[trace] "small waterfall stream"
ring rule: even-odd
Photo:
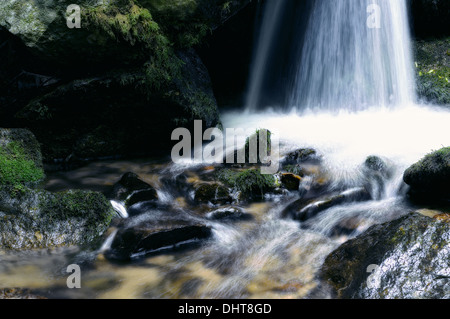
[[[147,181],[152,181],[159,198],[158,207],[135,206],[128,212],[122,203],[111,202],[123,218],[134,218],[137,212],[142,214],[132,221],[137,223],[148,218],[164,216],[169,209],[189,218],[206,224],[212,228],[213,238],[194,251],[152,255],[124,264],[110,262],[103,257],[77,255],[71,250],[54,262],[61,268],[74,259],[88,259],[91,265],[83,276],[83,297],[110,298],[307,298],[319,285],[316,275],[327,255],[344,242],[360,234],[370,226],[397,218],[413,209],[405,199],[406,186],[402,180],[404,170],[429,152],[450,144],[450,111],[432,106],[415,105],[414,85],[406,0],[311,0],[311,12],[306,30],[294,30],[293,34],[304,32],[305,40],[290,78],[286,82],[289,101],[282,105],[272,105],[268,111],[261,97],[264,77],[271,76],[264,68],[271,63],[270,55],[288,0],[268,0],[251,73],[247,103],[242,109],[222,114],[224,128],[268,128],[280,141],[280,153],[284,155],[299,148],[314,148],[322,158],[321,168],[328,182],[324,193],[335,195],[360,187],[369,190],[371,199],[361,202],[346,202],[335,205],[304,221],[295,221],[283,216],[284,211],[302,198],[299,192],[273,196],[260,202],[246,203],[240,207],[253,216],[252,220],[235,223],[209,220],[204,213],[205,207],[189,206],[192,189],[177,188],[176,174],[186,174],[186,180],[195,183],[202,179],[197,174],[198,164],[119,162],[103,163],[102,167],[116,168],[117,172],[133,171]],[[51,260],[36,268],[31,261],[18,266],[4,257],[5,262],[0,265],[0,283],[13,284],[27,269],[33,278],[18,282],[39,292],[51,290],[54,297],[80,297],[65,288],[65,274],[47,273]],[[368,175],[364,168],[364,162],[369,155],[378,156],[386,162],[388,174],[375,177]],[[369,28],[366,21],[373,12],[366,9],[375,4],[380,10],[380,28]],[[119,176],[102,176],[98,167],[92,166],[88,176],[95,174],[104,185],[112,185]],[[107,251],[118,230],[112,230],[99,251]],[[330,297],[326,292],[320,292],[319,297]]]

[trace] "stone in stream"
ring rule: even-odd
[[[197,187],[195,191],[195,201],[201,203],[223,204],[230,203],[232,199],[230,194],[228,188],[217,183],[211,184],[204,183]]]
[[[427,155],[421,160],[407,169],[404,174],[404,182],[410,186],[409,195],[411,199],[419,201],[450,201],[450,147],[446,147]]]
[[[327,209],[340,204],[347,203],[369,200],[371,199],[370,194],[365,190],[367,189],[360,187],[362,188],[354,188],[335,195],[329,195],[311,200],[306,200],[302,198],[289,205],[282,213],[282,217],[290,217],[296,220],[303,222],[317,215]]]
[[[245,212],[245,210],[241,209],[243,208],[230,206],[231,207],[225,207],[209,212],[206,214],[206,218],[213,220],[227,221],[244,220],[249,220],[253,218],[251,214]]]
[[[282,174],[281,175],[281,182],[284,187],[289,190],[299,190],[300,183],[301,181],[301,177],[297,175],[290,173],[284,173]]]
[[[336,298],[389,299],[429,299],[450,299],[450,270],[449,266],[450,258],[450,224],[448,219],[434,219],[415,213],[411,213],[396,220],[373,226],[356,238],[348,241],[338,248],[327,257],[320,272],[319,278],[332,288]]]
[[[317,153],[316,150],[309,148],[302,148],[304,149],[299,149],[289,153],[286,156],[282,162],[282,165],[293,165],[303,163],[316,163],[320,162],[321,158],[320,157]]]
[[[162,251],[171,251],[186,248],[193,247],[199,244],[204,240],[209,238],[212,234],[210,227],[200,223],[183,219],[176,220],[149,220],[130,227],[126,227],[119,230],[112,243],[110,250],[105,253],[106,257],[113,260],[121,260],[126,261],[141,256]]]
[[[110,194],[110,198],[124,202],[126,207],[129,207],[139,202],[150,201],[158,199],[158,196],[156,190],[152,186],[145,182],[140,179],[139,176],[132,172],[128,172],[122,176],[120,180],[115,184],[113,186]]]

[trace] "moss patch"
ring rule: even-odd
[[[252,169],[240,171],[235,171],[228,169],[223,169],[217,172],[217,177],[221,182],[230,187],[232,187],[239,191],[246,197],[263,197],[265,193],[266,193],[276,188],[276,178],[272,175],[265,175],[261,174],[259,169]]]
[[[440,39],[424,41],[417,41],[415,49],[416,63],[417,88],[419,97],[428,101],[439,104],[450,104],[450,38],[443,38],[445,39]]]

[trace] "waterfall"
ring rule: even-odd
[[[304,44],[297,54],[297,65],[292,65],[293,73],[285,79],[288,98],[286,108],[293,107],[297,110],[314,109],[334,111],[341,110],[359,111],[371,107],[406,105],[412,104],[415,99],[414,86],[413,63],[410,45],[410,35],[406,0],[311,0],[311,10],[306,30],[292,30],[292,46],[304,36]],[[270,63],[267,52],[272,39],[276,38],[277,23],[283,18],[282,1],[269,0],[266,10],[255,62],[250,79],[247,110],[255,110],[261,101],[260,97],[261,84],[265,76],[271,76],[264,71]]]
[[[273,42],[277,27],[279,25],[286,0],[270,0],[264,10],[263,19],[259,34],[257,37],[256,52],[251,70],[248,93],[246,100],[246,107],[248,111],[253,111],[257,108],[257,104],[259,103],[263,80],[265,76],[266,65],[269,61],[270,52],[273,47]]]

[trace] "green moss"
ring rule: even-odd
[[[240,171],[235,171],[227,169],[218,170],[217,177],[221,182],[230,187],[232,187],[241,192],[244,196],[249,197],[263,197],[265,193],[266,193],[272,190],[276,187],[276,178],[272,175],[265,175],[261,174],[259,169],[252,169]]]
[[[37,183],[43,180],[44,174],[42,168],[36,166],[35,162],[29,159],[21,145],[16,142],[11,142],[2,147],[0,144],[0,184],[7,185],[12,185],[18,187],[18,185],[28,183]]]
[[[450,47],[450,38],[423,41],[418,41],[416,44],[415,56],[416,54],[416,74],[419,97],[423,98],[431,102],[439,104],[450,104],[450,67],[448,57],[448,47]]]
[[[150,57],[145,64],[146,83],[151,89],[160,90],[162,86],[168,83],[175,77],[179,76],[182,63],[174,54],[173,45],[161,30],[159,25],[153,19],[152,15],[149,10],[136,5],[133,1],[128,1],[124,0],[120,6],[118,4],[110,5],[104,5],[84,10],[83,15],[85,19],[84,25],[89,29],[96,30],[101,30],[110,37],[120,42],[125,42],[132,46],[142,50]]]

